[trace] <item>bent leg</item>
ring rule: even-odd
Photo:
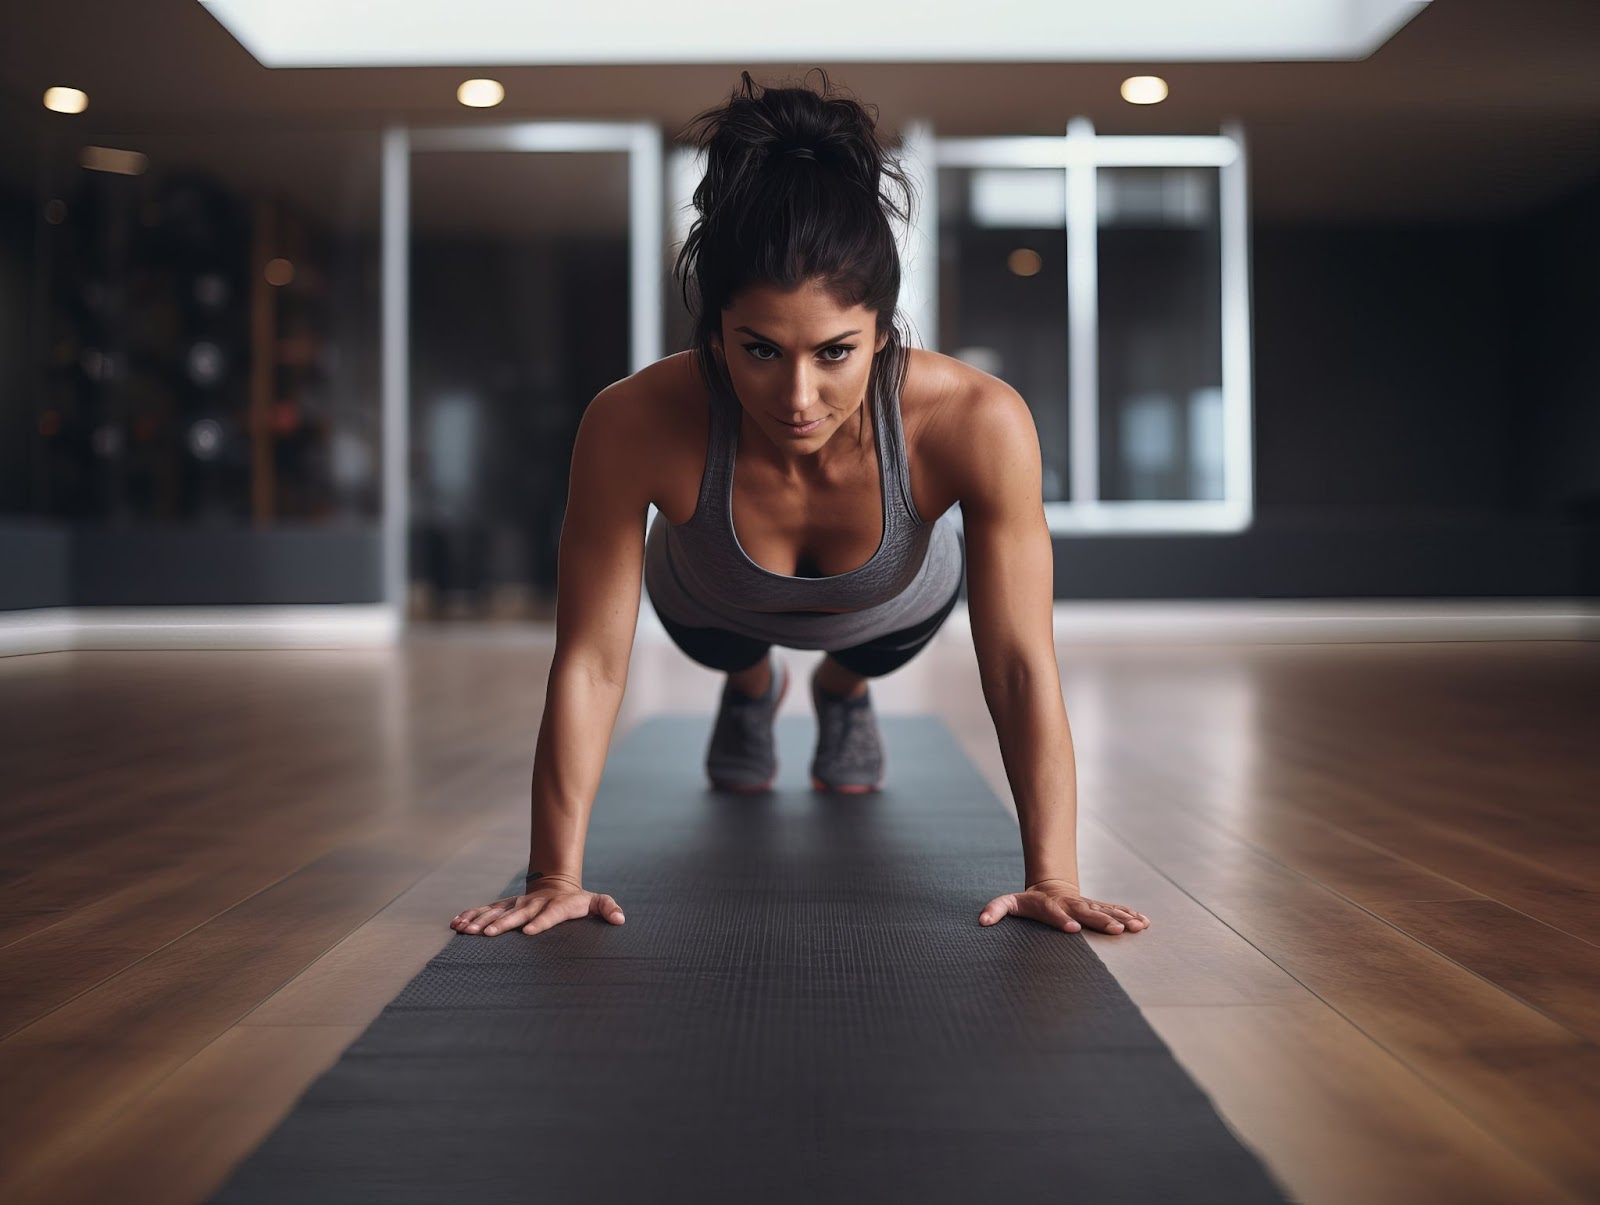
[[[828,669],[830,661],[846,673],[861,679],[883,676],[909,662],[931,639],[947,620],[959,598],[959,588],[934,615],[916,624],[849,648],[829,652],[823,668]]]
[[[812,679],[813,704],[818,718],[818,738],[811,765],[811,776],[814,789],[859,794],[880,789],[883,780],[886,758],[866,679],[883,675],[905,664],[929,641],[953,609],[957,595],[953,595],[939,612],[922,622],[853,647],[833,652],[822,661]]]

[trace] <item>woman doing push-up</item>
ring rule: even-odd
[[[1020,820],[1025,885],[989,900],[976,919],[986,925],[1012,914],[1067,931],[1137,932],[1150,924],[1141,912],[1082,894],[1076,851],[1075,761],[1052,636],[1053,554],[1042,502],[1040,445],[1028,406],[1011,386],[956,359],[908,346],[896,311],[902,273],[891,219],[909,220],[915,200],[908,176],[881,144],[867,108],[828,87],[759,88],[746,72],[740,92],[690,125],[706,167],[677,267],[696,324],[693,345],[605,388],[587,407],[576,436],[558,566],[557,642],[535,754],[530,864],[524,893],[460,912],[450,925],[462,933],[536,932],[588,915],[623,924],[619,902],[582,885],[586,828],[625,688],[642,582],[666,631],[690,659],[727,675],[704,761],[712,787],[728,791],[768,790],[778,774],[772,725],[790,678],[773,646],[826,651],[809,683],[818,734],[807,774],[815,790],[858,794],[881,787],[887,762],[867,683],[904,665],[924,647],[954,608],[964,573],[980,678]]]

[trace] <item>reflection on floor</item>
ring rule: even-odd
[[[1085,891],[1149,914],[1150,931],[1088,939],[1236,1130],[1306,1202],[1576,1201],[1600,1197],[1600,882],[1600,764],[1591,751],[1600,711],[1600,643],[1058,645],[1078,767],[1080,849]],[[447,919],[501,884],[526,856],[528,777],[553,644],[550,627],[486,626],[422,629],[399,649],[58,653],[0,659],[5,802],[0,812],[0,1072],[10,1102],[0,1134],[0,1198],[65,1202],[151,1183],[170,1201],[201,1200],[447,938]],[[939,713],[1003,799],[1010,798],[968,634],[952,626],[909,666],[872,686],[881,711]],[[666,710],[712,714],[721,681],[641,624],[619,729]],[[783,651],[799,675],[821,654]],[[793,691],[784,711],[808,712],[806,692]]]

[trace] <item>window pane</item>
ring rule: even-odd
[[[1063,500],[1069,496],[1068,360],[1064,173],[1059,169],[962,168],[939,168],[939,350],[973,364],[1015,387],[1031,407],[1041,442],[1044,500]]]
[[[1217,170],[1210,168],[1136,168],[1101,168],[1098,175],[1099,457],[1100,495],[1103,500],[1221,500],[1223,438],[1221,376],[1220,261]]]
[[[585,409],[598,391],[629,374],[630,325],[628,155],[624,152],[428,151],[412,155],[410,322],[411,529],[410,588],[415,617],[548,617],[553,614],[558,553],[576,431]]]

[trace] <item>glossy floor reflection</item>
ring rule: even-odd
[[[1235,1130],[1307,1202],[1579,1201],[1600,1195],[1600,1156],[1589,1137],[1600,1118],[1600,838],[1592,812],[1600,782],[1591,740],[1600,714],[1600,645],[1576,641],[1357,645],[1068,645],[1057,649],[1079,765],[1080,847],[1085,890],[1149,914],[1150,931],[1087,939]],[[0,1137],[0,1193],[11,1199],[71,1201],[131,1183],[162,1183],[166,1200],[200,1200],[447,939],[449,917],[501,885],[526,854],[528,778],[553,643],[547,627],[422,630],[396,650],[260,652],[76,652],[0,659],[5,800],[0,816],[0,1072],[9,1088]],[[885,714],[938,713],[1002,799],[1009,795],[968,637],[953,629],[872,692]],[[642,626],[619,725],[674,711],[711,716],[720,682]],[[783,714],[808,714],[805,692],[792,692]],[[820,654],[784,651],[799,674]]]

